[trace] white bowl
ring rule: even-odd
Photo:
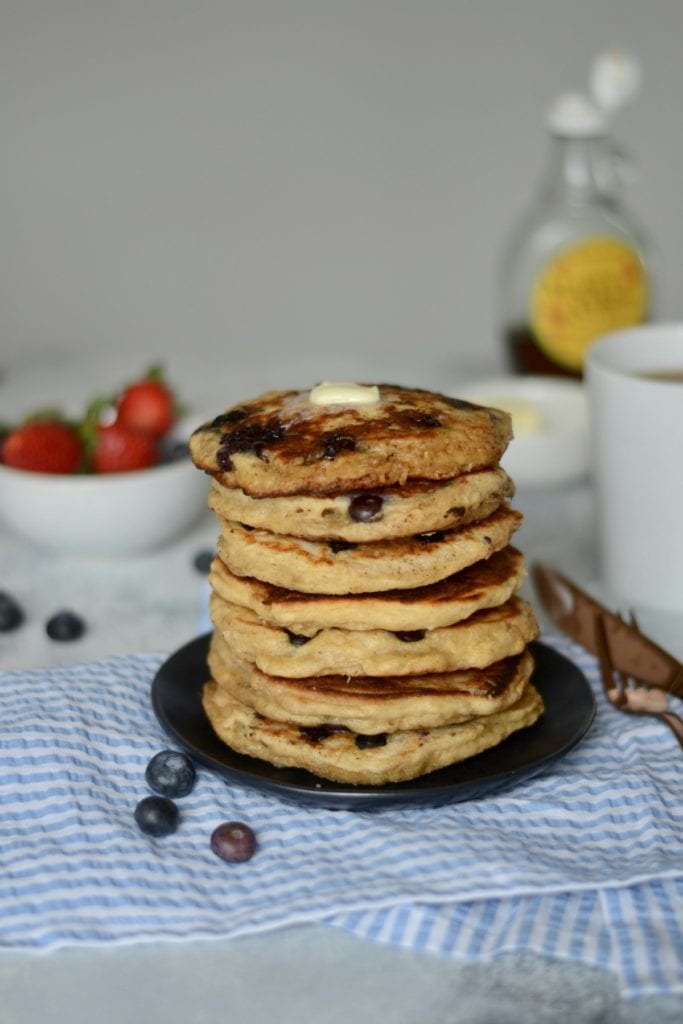
[[[207,510],[208,479],[186,456],[178,460],[143,470],[113,474],[71,475],[44,474],[0,466],[0,517],[17,536],[52,551],[93,556],[120,556],[131,555],[165,545],[187,531]],[[188,439],[190,427],[181,422],[173,431],[173,437],[180,441]]]
[[[547,376],[503,376],[470,382],[451,394],[469,401],[504,409],[512,414],[514,437],[500,462],[517,485],[552,485],[577,481],[587,475],[589,463],[588,409],[586,391],[582,382]]]

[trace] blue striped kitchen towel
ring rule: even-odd
[[[148,793],[143,774],[150,756],[170,744],[150,708],[150,686],[162,656],[113,657],[90,664],[0,674],[0,946],[29,947],[239,936],[309,921],[328,922],[369,938],[477,961],[503,952],[528,950],[614,970],[626,995],[683,993],[683,756],[674,738],[659,723],[617,715],[602,699],[594,660],[568,641],[552,635],[543,639],[580,665],[595,688],[599,705],[597,719],[582,744],[539,776],[478,801],[440,807],[352,812],[305,808],[231,784],[203,769],[192,794],[180,801],[181,825],[174,835],[155,840],[140,833],[132,816],[137,801]],[[249,821],[259,837],[258,855],[243,865],[226,865],[212,854],[207,843],[214,826],[227,819]]]

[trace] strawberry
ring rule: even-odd
[[[7,433],[2,446],[2,461],[6,466],[37,472],[57,474],[73,474],[79,467],[83,453],[83,445],[77,432],[65,423],[57,420],[37,420],[28,421]]]
[[[151,369],[147,376],[128,385],[119,396],[117,402],[117,421],[124,427],[140,431],[158,439],[165,435],[176,420],[175,400],[173,393],[165,383],[158,369]]]
[[[91,461],[92,470],[96,473],[113,473],[144,469],[156,464],[159,459],[156,443],[152,437],[139,431],[129,429],[117,420],[113,424],[97,426]]]

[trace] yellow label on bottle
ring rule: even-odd
[[[577,372],[582,371],[586,349],[598,337],[613,330],[643,322],[647,313],[649,298],[648,280],[642,263],[634,249],[623,241],[609,237],[593,237],[564,250],[544,266],[533,286],[530,302],[530,317],[531,327],[539,346],[552,361],[569,370]]]

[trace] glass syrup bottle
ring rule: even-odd
[[[651,246],[644,229],[623,202],[623,167],[608,131],[609,115],[629,100],[639,87],[639,68],[634,59],[619,53],[602,54],[593,65],[592,98],[572,92],[560,97],[548,112],[549,152],[536,201],[511,232],[503,256],[501,286],[504,341],[508,366],[513,372],[582,376],[586,349],[599,335],[648,320],[652,305]]]

